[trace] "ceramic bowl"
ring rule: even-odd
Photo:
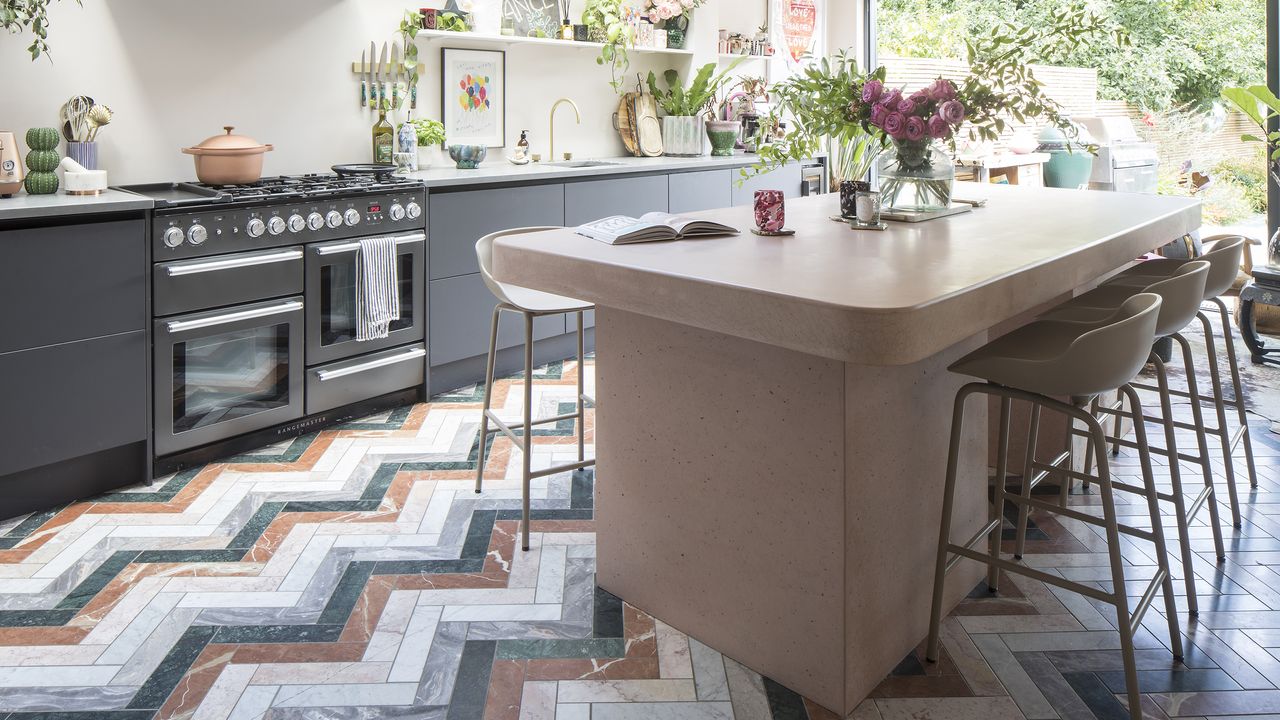
[[[486,158],[488,146],[468,144],[454,144],[449,146],[449,156],[455,161],[457,169],[476,169],[481,162]]]

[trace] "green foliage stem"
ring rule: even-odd
[[[11,34],[19,34],[30,31],[34,39],[27,49],[33,61],[43,53],[47,56],[49,52],[48,38],[49,22],[47,14],[48,7],[53,0],[0,0],[0,26]],[[82,5],[82,0],[76,0],[78,5]]]

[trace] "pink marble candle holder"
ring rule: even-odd
[[[785,225],[785,201],[783,191],[779,190],[757,190],[754,194],[754,220],[757,227],[764,232],[781,232]]]

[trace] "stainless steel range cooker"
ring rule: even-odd
[[[269,178],[253,185],[216,187],[190,183],[127,187],[156,201],[151,222],[152,263],[154,472],[162,474],[421,398],[426,384],[426,281],[425,192],[420,184],[390,177],[340,177],[332,174]],[[355,285],[360,237],[395,236],[398,245],[401,316],[386,339],[357,343]]]

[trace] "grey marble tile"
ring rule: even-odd
[[[198,608],[176,608],[162,621],[111,681],[110,685],[141,685],[146,681],[200,612]]]
[[[723,656],[709,647],[690,637],[689,642],[697,696],[699,702],[714,701],[727,701],[731,700]]]
[[[440,623],[437,627],[436,633],[415,698],[415,704],[425,706],[448,705],[453,691],[463,647],[467,636],[467,623]]]
[[[578,639],[590,637],[592,633],[591,621],[581,622],[496,622],[470,622],[467,636],[468,640],[535,639]]]
[[[125,708],[139,687],[125,684],[105,686],[73,687],[37,687],[33,688],[7,687],[0,694],[0,712],[13,711],[92,711],[111,710]]]

